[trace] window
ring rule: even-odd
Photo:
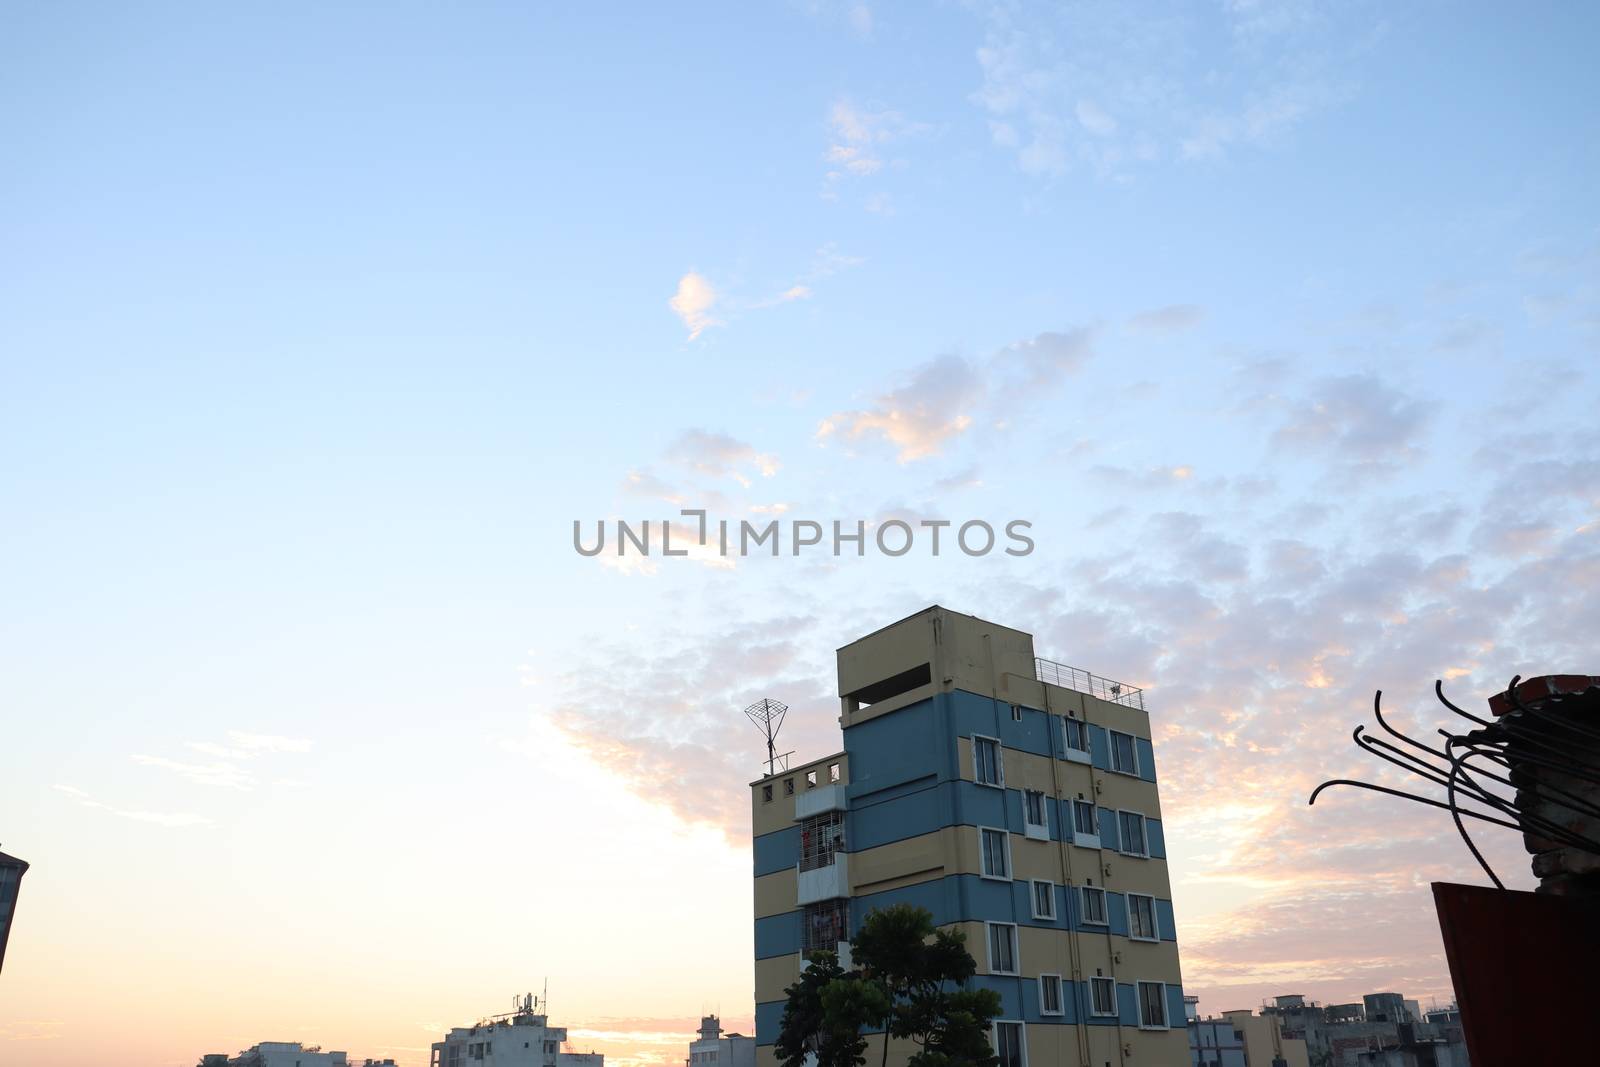
[[[1056,904],[1055,883],[1045,880],[1032,880],[1031,885],[1031,895],[1032,918],[1053,921],[1056,917]]]
[[[793,796],[795,789],[794,778],[788,778],[784,780],[784,796]]]
[[[1139,1017],[1140,1028],[1166,1028],[1165,991],[1163,982],[1137,982]]]
[[[982,875],[987,878],[1010,879],[1009,837],[1005,830],[980,828],[980,846],[982,869]]]
[[[1040,1011],[1042,1015],[1063,1015],[1061,980],[1060,976],[1055,974],[1042,974],[1039,978]]]
[[[988,953],[989,972],[996,974],[1019,974],[1017,956],[1017,926],[1011,923],[985,923],[988,930]]]
[[[838,763],[829,764],[828,771],[828,778],[830,783],[838,783],[841,779],[841,769]]]
[[[999,741],[992,738],[974,736],[973,743],[975,779],[978,783],[998,787],[1002,786],[1003,781]]]
[[[1025,790],[1023,794],[1023,803],[1025,832],[1028,837],[1042,839],[1049,839],[1046,800],[1043,791]]]
[[[1129,917],[1129,937],[1138,940],[1158,940],[1156,917],[1153,896],[1128,893],[1127,898]]]
[[[1145,837],[1145,820],[1141,813],[1123,811],[1118,813],[1120,838],[1120,851],[1129,855],[1148,857],[1148,852]]]
[[[1074,842],[1087,847],[1099,848],[1099,839],[1095,805],[1090,801],[1079,799],[1072,801]]]
[[[1107,921],[1105,892],[1102,888],[1090,886],[1084,886],[1079,888],[1082,905],[1082,922],[1088,924],[1105,925]]]
[[[818,773],[814,769],[805,773],[806,785],[808,789],[817,786],[818,782]]]
[[[1089,750],[1088,736],[1086,724],[1080,720],[1067,717],[1062,718],[1065,740],[1065,746],[1070,758],[1072,754],[1077,753],[1087,757]]]
[[[848,899],[835,898],[803,906],[802,912],[802,956],[821,950],[836,951],[839,943],[848,940]]]
[[[1138,772],[1137,752],[1134,736],[1110,730],[1111,769],[1118,772],[1137,776]]]
[[[1022,711],[1020,705],[1013,704],[1011,707],[1011,716],[1013,721],[1018,722],[1022,721]]]
[[[767,784],[762,787],[762,798],[763,802],[770,802],[773,798],[773,788],[771,784]]]
[[[994,1025],[993,1047],[998,1059],[997,1067],[1026,1067],[1026,1059],[1023,1041],[1023,1026],[1021,1022],[1008,1022],[996,1021]]]
[[[819,815],[806,818],[801,824],[801,844],[799,870],[805,871],[833,865],[836,854],[844,850],[844,814],[838,811],[830,811]]]
[[[1113,1016],[1117,1014],[1114,978],[1106,977],[1091,977],[1089,980],[1091,997],[1090,1014],[1097,1016]]]

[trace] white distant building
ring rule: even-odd
[[[262,1042],[226,1061],[229,1067],[350,1067],[346,1051],[324,1051],[318,1046],[307,1047],[298,1042]]]
[[[686,1067],[755,1067],[755,1040],[753,1036],[744,1036],[734,1032],[722,1037],[719,1019],[715,1014],[702,1017],[699,1031],[700,1037],[691,1043],[689,1056],[685,1061]]]
[[[487,1018],[472,1026],[453,1028],[444,1040],[431,1045],[430,1067],[604,1067],[604,1056],[598,1053],[573,1053],[560,1050],[567,1039],[567,1028],[549,1026],[542,1003],[529,993],[511,1013]]]

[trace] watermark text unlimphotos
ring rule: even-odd
[[[1028,534],[1032,522],[1018,519],[1005,522],[997,534],[996,525],[977,518],[958,523],[943,519],[906,520],[894,517],[874,524],[869,532],[867,520],[771,519],[764,523],[745,520],[708,520],[706,509],[684,509],[679,514],[697,520],[698,528],[668,520],[631,523],[615,519],[609,530],[606,520],[595,520],[592,537],[585,532],[583,520],[573,520],[573,547],[581,556],[594,557],[608,551],[608,538],[614,555],[681,557],[714,553],[719,557],[767,555],[868,555],[869,548],[886,557],[902,557],[914,551],[936,557],[957,552],[975,558],[999,551],[1010,556],[1029,556],[1036,544]]]

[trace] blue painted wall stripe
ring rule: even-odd
[[[1076,982],[1062,978],[1063,1015],[1045,1017],[1040,1010],[1039,984],[1036,978],[980,975],[971,979],[970,988],[991,989],[1000,995],[1002,1006],[1001,1018],[1036,1025],[1138,1026],[1137,988],[1132,984],[1118,982],[1116,987],[1118,1015],[1114,1017],[1093,1016],[1088,1013],[1089,995],[1087,982]],[[756,1004],[756,1038],[758,1046],[775,1044],[781,1025],[784,1001],[775,1001]],[[1169,984],[1166,988],[1169,1029],[1184,1029],[1183,996],[1181,985]],[[862,1032],[870,1034],[882,1032],[880,1027],[866,1027]]]

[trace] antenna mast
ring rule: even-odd
[[[745,708],[744,713],[765,735],[768,758],[768,775],[774,774],[778,756],[775,747],[775,739],[780,729],[788,708],[784,703],[768,698],[763,699]]]

